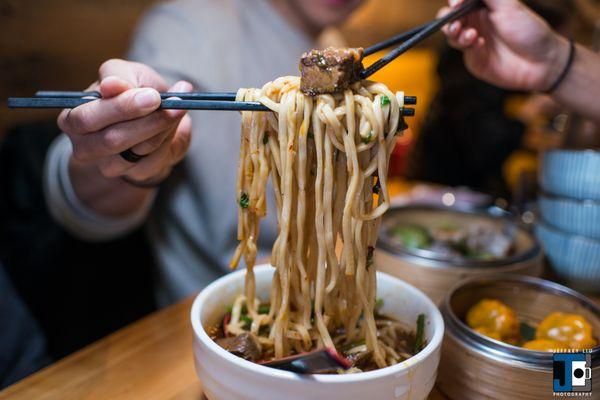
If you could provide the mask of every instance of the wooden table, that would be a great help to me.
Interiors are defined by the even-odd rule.
[[[203,398],[201,384],[195,374],[192,349],[192,333],[189,312],[193,298],[189,299],[155,313],[120,330],[81,350],[0,392],[0,399],[23,400],[75,399],[79,400],[90,399],[190,399],[199,400]],[[433,400],[444,400],[443,396],[437,393],[429,397]]]
[[[189,315],[193,297],[148,316],[112,334],[0,392],[0,400],[9,399],[13,400],[88,399],[190,399],[199,400],[203,398],[201,384],[194,371],[192,347],[192,332]],[[429,400],[446,400],[446,397],[434,389]],[[595,299],[600,303],[600,298]]]

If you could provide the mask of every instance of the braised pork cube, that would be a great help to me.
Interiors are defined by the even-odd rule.
[[[313,95],[331,93],[339,93],[348,88],[354,82],[360,79],[360,73],[363,69],[362,63],[363,55],[363,48],[328,48],[324,50],[313,50],[303,54],[300,62],[301,82],[301,91],[308,95]]]
[[[234,337],[221,338],[216,340],[217,344],[226,350],[235,355],[250,361],[258,361],[261,357],[260,345],[254,335],[250,333],[244,333]]]

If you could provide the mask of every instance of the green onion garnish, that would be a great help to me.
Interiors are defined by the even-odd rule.
[[[250,317],[246,315],[241,315],[240,318],[240,320],[244,322],[244,329],[250,329],[253,319]]]
[[[371,142],[373,135],[373,131],[370,131],[368,135],[368,136],[362,138],[362,140],[364,144],[369,144],[367,143]]]
[[[385,95],[381,97],[381,106],[386,106],[390,104],[390,99],[386,96]]]
[[[258,309],[258,314],[268,314],[270,310],[270,306],[268,305],[260,305]]]
[[[246,193],[242,193],[242,194],[239,201],[239,205],[243,208],[248,208],[249,204],[249,198],[247,194]]]
[[[417,328],[415,344],[414,352],[417,353],[421,350],[424,342],[424,337],[425,331],[424,333],[425,325],[425,314],[419,314],[417,321]]]

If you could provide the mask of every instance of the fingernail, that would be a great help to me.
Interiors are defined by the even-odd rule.
[[[135,101],[136,105],[142,109],[151,109],[155,108],[160,101],[160,96],[156,90],[150,89],[143,89],[135,94]]]
[[[459,27],[459,23],[456,21],[450,25],[450,29],[451,33],[456,33]]]
[[[450,0],[449,4],[453,7],[458,4],[460,0]]]
[[[470,41],[471,40],[475,38],[475,32],[472,30],[470,30],[466,32],[466,39]]]

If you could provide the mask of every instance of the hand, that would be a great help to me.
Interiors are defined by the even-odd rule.
[[[463,51],[465,63],[470,72],[478,78],[506,89],[546,91],[558,77],[568,58],[568,42],[555,33],[543,19],[517,0],[485,0],[487,10],[476,11],[460,21],[455,21],[443,28],[451,46]],[[450,12],[450,7],[446,7],[439,11],[440,16]],[[451,7],[455,7],[463,0],[450,0]]]
[[[70,138],[73,148],[71,168],[79,168],[89,171],[92,164],[104,178],[114,178],[124,176],[132,180],[141,182],[164,179],[169,174],[173,166],[183,159],[186,153],[191,139],[191,121],[185,110],[157,110],[161,101],[159,93],[168,89],[162,77],[149,67],[142,64],[120,60],[109,60],[99,68],[99,81],[90,86],[87,90],[98,90],[102,95],[102,99],[85,104],[71,110],[64,110],[58,118],[58,125]],[[134,153],[147,156],[136,163],[130,163],[118,154],[130,148]],[[191,84],[182,81],[175,84],[169,91],[186,92],[193,90]]]

